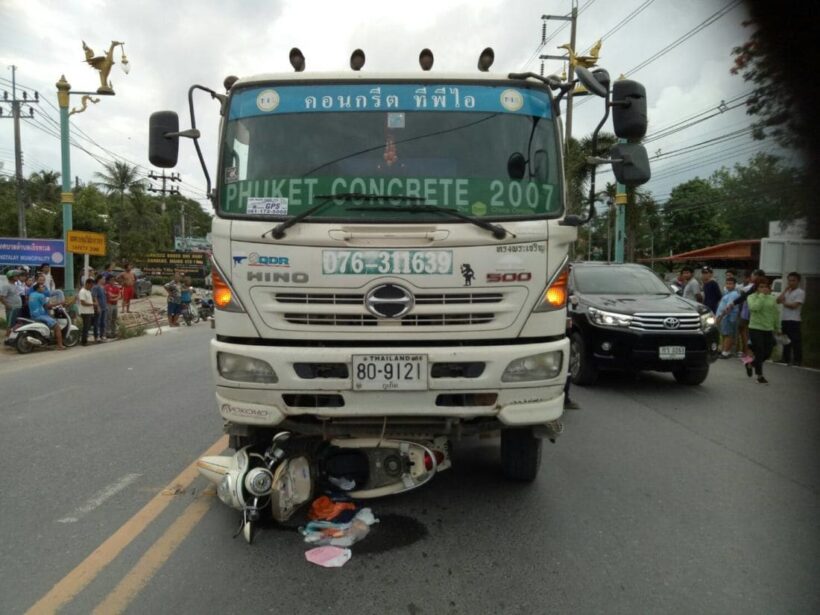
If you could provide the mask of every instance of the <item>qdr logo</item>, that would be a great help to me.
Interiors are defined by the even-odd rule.
[[[234,256],[233,258],[236,265],[241,265],[246,259],[249,266],[259,266],[272,267],[287,268],[290,266],[288,257],[278,256],[264,256],[254,252],[249,254],[247,257],[241,256]]]

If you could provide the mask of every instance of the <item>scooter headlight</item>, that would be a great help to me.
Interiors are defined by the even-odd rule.
[[[272,489],[273,476],[269,470],[265,468],[258,467],[249,471],[245,477],[244,482],[245,488],[253,495],[259,497],[269,495]]]

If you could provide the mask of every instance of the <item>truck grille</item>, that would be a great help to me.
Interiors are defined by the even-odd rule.
[[[692,331],[701,330],[700,315],[690,313],[678,314],[640,313],[634,315],[630,329],[642,331],[654,331],[667,333],[674,331]],[[678,326],[666,326],[676,321]]]
[[[323,289],[301,289],[256,287],[250,290],[253,303],[266,324],[274,329],[293,328],[301,330],[352,331],[365,329],[382,332],[427,332],[474,327],[489,329],[501,329],[511,326],[526,303],[529,289],[522,287],[479,289],[463,288],[418,290],[413,292],[414,305],[408,314],[394,319],[377,317],[369,312],[365,306],[366,293],[358,289],[348,290],[339,288]]]
[[[381,320],[369,314],[326,314],[304,313],[284,313],[284,319],[291,324],[308,325],[337,326],[379,326],[379,323],[394,324],[404,327],[427,326],[451,326],[485,324],[492,322],[495,317],[495,313],[435,314],[412,314],[396,320]]]
[[[340,305],[364,305],[364,294],[348,293],[300,293],[280,292],[273,296],[278,303],[295,304]],[[438,293],[434,294],[415,294],[415,305],[447,305],[470,304],[483,304],[500,303],[503,299],[503,293]]]

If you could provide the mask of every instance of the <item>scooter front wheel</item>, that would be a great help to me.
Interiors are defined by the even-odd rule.
[[[67,347],[74,347],[79,343],[80,339],[80,331],[76,329],[71,329],[64,337],[63,344]]]
[[[21,333],[17,338],[15,345],[17,351],[21,354],[27,354],[31,352],[34,348],[34,344],[29,340],[29,336],[25,333]]]

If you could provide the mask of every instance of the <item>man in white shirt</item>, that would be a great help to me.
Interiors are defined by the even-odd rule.
[[[686,266],[682,268],[680,278],[685,284],[682,292],[682,296],[697,302],[702,301],[701,289],[699,281],[695,278],[691,267]]]
[[[82,289],[78,292],[79,311],[82,321],[81,343],[84,347],[88,345],[88,336],[92,326],[95,314],[94,307],[94,302],[91,290],[94,284],[94,279],[87,278]]]
[[[783,306],[781,316],[781,331],[789,337],[790,343],[783,346],[782,362],[799,366],[802,362],[801,315],[802,306],[805,301],[805,291],[799,287],[801,276],[796,272],[792,272],[787,275],[787,285],[777,298],[777,302]]]
[[[45,275],[45,288],[51,292],[55,292],[56,286],[54,280],[50,271],[50,265],[47,263],[43,263],[40,269],[40,273]]]

